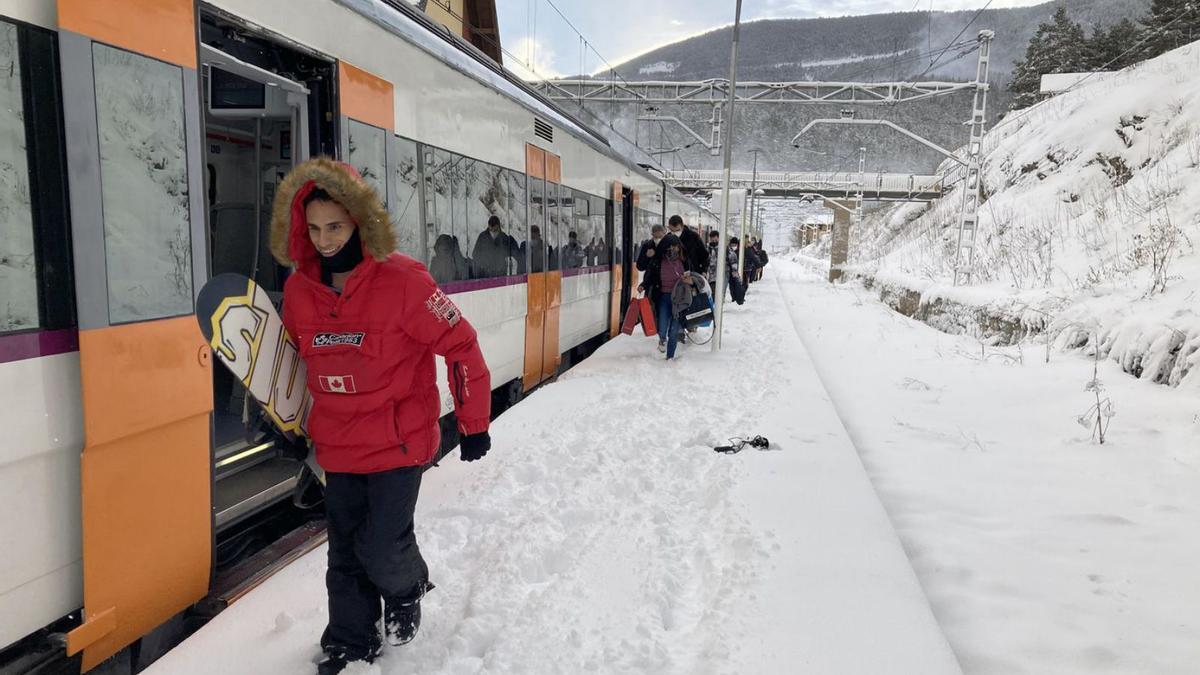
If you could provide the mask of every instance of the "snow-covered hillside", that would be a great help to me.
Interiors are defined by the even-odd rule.
[[[1031,332],[1049,331],[1060,347],[1094,346],[1098,335],[1102,355],[1118,360],[1129,373],[1161,383],[1200,385],[1200,319],[1195,310],[1200,283],[1200,97],[1200,43],[1194,43],[1106,79],[1085,81],[1076,89],[1003,120],[985,138],[984,202],[981,206],[973,285],[963,288],[951,287],[960,200],[957,192],[930,206],[910,204],[884,210],[867,219],[852,240],[851,266],[880,281],[922,292],[924,303],[940,297],[1021,323]]]

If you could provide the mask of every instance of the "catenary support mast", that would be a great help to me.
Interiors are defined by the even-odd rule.
[[[722,203],[718,252],[717,280],[714,300],[716,309],[714,324],[714,337],[711,348],[714,353],[721,348],[723,320],[723,311],[727,280],[726,257],[725,253],[728,240],[729,195],[731,167],[731,152],[734,139],[734,111],[737,71],[737,51],[740,32],[740,20],[742,0],[736,0],[735,21],[732,35],[729,96],[727,102],[728,116],[728,128],[724,144]]]

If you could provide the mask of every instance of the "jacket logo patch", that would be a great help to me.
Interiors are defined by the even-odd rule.
[[[313,335],[312,346],[316,348],[347,345],[360,348],[365,337],[365,332],[332,333],[330,332],[324,332]]]
[[[455,326],[461,317],[461,313],[454,303],[440,290],[436,290],[425,302],[425,306],[438,320],[447,322],[450,326]]]
[[[349,394],[356,393],[356,390],[353,376],[349,375],[341,376],[319,376],[319,382],[322,390],[331,393],[344,393]]]

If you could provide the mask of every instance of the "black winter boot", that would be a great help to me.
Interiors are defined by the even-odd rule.
[[[403,645],[413,640],[418,632],[421,618],[420,601],[427,592],[436,588],[433,584],[427,581],[421,581],[417,586],[415,591],[405,596],[392,596],[384,599],[384,628],[387,642],[393,646]]]
[[[354,659],[348,658],[344,652],[328,652],[317,665],[318,671],[318,675],[339,675],[351,663],[363,662],[372,663],[379,650],[375,650],[377,651],[364,659]]]

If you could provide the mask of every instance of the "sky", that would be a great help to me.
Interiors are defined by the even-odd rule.
[[[608,68],[596,52],[613,65],[660,46],[733,23],[735,0],[556,0],[517,0],[497,0],[497,9],[506,64],[523,77],[555,77],[575,74],[582,71],[591,73]],[[902,11],[946,11],[980,9],[988,0],[743,0],[743,21],[773,18],[814,18]],[[1049,0],[992,0],[992,9],[1036,5]],[[580,32],[592,47],[581,49]],[[571,28],[555,10],[555,6],[575,28]]]

